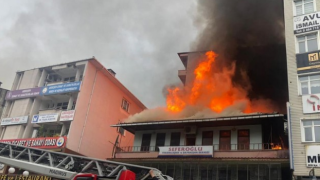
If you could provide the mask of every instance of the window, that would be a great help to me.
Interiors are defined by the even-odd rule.
[[[297,17],[298,16],[300,15],[309,13],[314,12],[314,5],[313,0],[296,0],[294,1],[296,13]]]
[[[222,150],[230,150],[231,148],[231,131],[229,130],[221,130],[220,132],[219,145],[219,149]]]
[[[123,136],[125,136],[125,131],[122,127],[118,127],[118,133],[119,133]]]
[[[127,112],[129,111],[129,102],[125,99],[122,100],[121,108]]]
[[[141,147],[140,151],[149,151],[151,140],[151,134],[143,134],[142,139]]]
[[[180,132],[173,132],[175,133],[171,133],[170,147],[171,146],[180,146]]]
[[[249,149],[250,141],[250,134],[249,130],[238,130],[238,149],[240,150],[244,150]]]
[[[196,141],[196,135],[194,134],[186,134],[186,146],[194,146]]]
[[[159,151],[159,147],[166,145],[165,144],[165,138],[166,134],[164,133],[157,133],[156,142],[156,151]]]
[[[317,33],[314,33],[305,35],[297,36],[298,50],[299,52],[297,53],[302,53],[309,52],[313,51],[318,50]]]
[[[68,102],[60,102],[62,103],[57,103],[57,107],[56,108],[58,109],[67,110],[68,106]]]
[[[303,131],[302,135],[304,143],[305,142],[320,142],[320,120],[303,120],[302,123]]]
[[[203,132],[202,133],[202,145],[213,145],[213,131],[205,131]]]
[[[299,78],[300,90],[300,94],[302,95],[309,94],[313,94],[320,93],[320,76],[318,73],[317,75],[301,76]]]
[[[74,82],[75,81],[75,77],[67,77],[63,79],[65,80],[63,81],[68,82]]]

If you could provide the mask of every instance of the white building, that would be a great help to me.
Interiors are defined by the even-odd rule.
[[[290,140],[292,141],[291,146],[291,169],[293,169],[294,176],[299,179],[308,179],[310,171],[314,168],[315,175],[320,179],[320,107],[320,60],[319,41],[320,19],[320,0],[284,0],[284,7],[285,27],[286,45],[287,63],[289,90],[289,110],[291,126],[291,133]]]

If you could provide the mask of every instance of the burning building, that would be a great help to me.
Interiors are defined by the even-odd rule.
[[[212,51],[200,52],[178,53],[180,58],[186,69],[178,72],[183,85],[179,86],[168,87],[166,96],[167,100],[167,108],[149,110],[133,116],[125,123],[113,125],[113,127],[122,128],[135,135],[133,146],[121,147],[116,147],[112,160],[156,167],[178,180],[199,179],[284,179],[290,175],[289,168],[288,140],[284,129],[285,115],[273,112],[274,108],[273,102],[265,99],[252,99],[247,95],[251,87],[245,71],[241,73],[242,80],[247,82],[247,86],[239,86],[232,81],[236,73],[234,64],[220,69],[218,55]]]

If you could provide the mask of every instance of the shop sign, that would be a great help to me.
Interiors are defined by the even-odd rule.
[[[57,94],[71,92],[79,91],[80,89],[80,87],[81,81],[77,81],[79,82],[75,82],[60,84],[54,85],[43,87],[42,92],[41,90],[41,95],[46,95]]]
[[[68,111],[62,111],[60,117],[60,121],[72,121],[74,118],[75,110],[70,110]]]
[[[56,122],[58,119],[59,114],[57,113],[51,113],[53,114],[48,114],[34,115],[32,119],[31,123],[43,123],[52,122]]]
[[[35,148],[46,149],[62,148],[65,147],[66,141],[67,140],[66,137],[44,137],[40,138],[36,138],[20,139],[2,140],[0,140],[1,143],[5,143],[9,144],[22,146]]]
[[[308,145],[310,146],[306,146],[306,166],[309,167],[320,167],[320,145]]]
[[[308,32],[315,31],[320,29],[320,12],[316,12],[310,14],[298,16],[293,18],[294,24],[294,34],[298,34]]]
[[[303,95],[302,97],[303,113],[307,114],[312,113],[319,113],[320,111],[320,94],[313,94],[311,95]]]
[[[211,146],[169,146],[167,147],[159,147],[159,153],[158,157],[213,157],[213,147]]]
[[[320,67],[320,51],[315,51],[313,52],[305,53],[296,55],[297,65],[298,74],[312,72],[319,71]]]
[[[31,175],[27,176],[19,175],[13,175],[7,174],[9,175],[3,174],[1,175],[0,176],[0,180],[52,180],[52,177],[40,175]]]
[[[13,125],[20,124],[24,124],[28,122],[28,116],[21,116],[19,117],[3,118],[1,121],[1,125]]]
[[[7,94],[5,99],[7,100],[11,100],[18,99],[34,97],[39,96],[40,93],[42,89],[42,87],[38,87],[36,88],[32,88],[19,90],[9,91]]]

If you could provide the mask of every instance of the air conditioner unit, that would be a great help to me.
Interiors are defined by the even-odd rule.
[[[197,128],[196,126],[187,126],[183,129],[185,129],[185,133],[188,134],[196,134]]]

